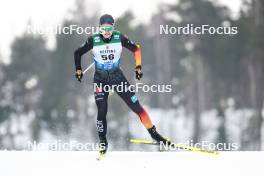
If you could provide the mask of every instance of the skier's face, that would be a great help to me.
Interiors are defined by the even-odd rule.
[[[114,28],[113,25],[109,24],[104,24],[100,26],[100,32],[103,36],[103,37],[108,39],[111,38],[113,31]]]

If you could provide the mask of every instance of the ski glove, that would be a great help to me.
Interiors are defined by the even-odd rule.
[[[136,79],[140,80],[142,78],[143,74],[141,71],[141,67],[142,69],[141,65],[139,65],[135,67]]]
[[[83,76],[83,72],[81,70],[77,70],[75,74],[76,79],[77,79],[80,83]]]

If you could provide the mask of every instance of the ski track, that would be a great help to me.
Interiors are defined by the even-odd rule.
[[[0,151],[0,176],[48,176],[89,176],[91,175],[116,176],[120,175],[125,176],[146,175],[150,176],[157,175],[165,175],[169,174],[174,176],[181,175],[187,176],[185,175],[222,176],[230,176],[234,175],[241,176],[262,176],[262,166],[264,162],[264,152],[222,152],[218,155],[192,152],[146,152],[124,151],[120,152],[110,151],[104,159],[100,161],[96,161],[97,152],[73,151]]]

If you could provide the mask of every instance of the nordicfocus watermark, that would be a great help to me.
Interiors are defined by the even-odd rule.
[[[74,24],[72,24],[68,26],[64,26],[60,25],[43,27],[41,28],[29,25],[27,27],[27,33],[32,34],[44,35],[55,34],[53,35],[60,34],[58,35],[63,34],[69,35],[76,34],[80,35],[84,34],[91,35],[89,34],[102,33],[102,34],[106,31],[102,30],[99,26],[85,26],[85,27]]]
[[[184,143],[176,143],[178,144],[173,143],[169,144],[170,143],[160,143],[159,148],[161,150],[177,150],[181,149],[192,150],[214,151],[236,151],[240,148],[239,147],[238,143],[214,143],[207,141],[203,141],[195,143],[191,140]]]
[[[116,85],[105,85],[101,83],[100,84],[94,83],[94,92],[132,92],[137,92],[141,91],[147,93],[145,92],[160,93],[168,93],[172,92],[172,85],[168,84],[161,84],[163,85],[156,84],[150,85],[141,83],[137,83],[134,85],[130,85],[129,83],[125,82],[121,82],[120,84]]]
[[[57,140],[57,141],[46,143],[39,143],[35,141],[29,141],[27,144],[26,149],[31,151],[34,150],[40,150],[57,151],[98,151],[100,147],[100,149],[104,149],[105,145],[104,144],[94,143],[81,143],[77,141],[64,142],[60,140]]]
[[[194,24],[188,24],[185,26],[174,26],[164,25],[160,25],[159,32],[161,34],[183,35],[203,35],[207,34],[214,35],[233,35],[238,34],[238,27],[234,26],[214,26],[208,25],[194,26]]]

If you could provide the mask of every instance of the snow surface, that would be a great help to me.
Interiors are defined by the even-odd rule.
[[[101,161],[96,161],[97,152],[73,151],[0,151],[0,175],[5,176],[56,176],[88,176],[92,175],[101,176],[116,176],[120,175],[125,176],[134,176],[138,175],[149,176],[153,176],[157,175],[164,176],[169,174],[173,176],[181,175],[182,176],[190,175],[194,176],[198,175],[207,176],[263,176],[263,171],[262,167],[264,162],[264,152],[222,152],[218,155],[190,152],[137,152],[133,151],[115,152],[109,152],[105,159]]]

